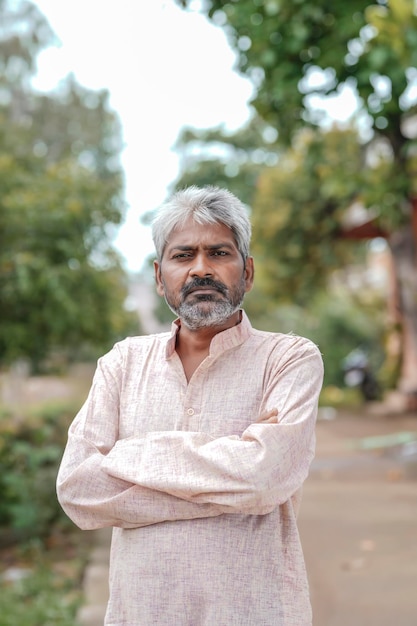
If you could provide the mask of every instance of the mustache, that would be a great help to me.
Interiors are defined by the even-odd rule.
[[[181,292],[183,297],[185,297],[194,290],[199,288],[210,287],[218,291],[223,295],[227,295],[227,288],[224,284],[219,281],[216,281],[208,277],[203,278],[195,277],[187,284],[182,287]]]

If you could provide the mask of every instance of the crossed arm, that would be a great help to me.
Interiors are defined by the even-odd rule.
[[[310,348],[302,357],[289,364],[268,391],[266,406],[273,407],[264,411],[241,435],[216,438],[202,432],[170,431],[154,432],[117,441],[115,419],[118,409],[116,396],[112,399],[105,362],[98,369],[89,398],[70,428],[68,442],[58,476],[57,485],[58,496],[62,506],[72,520],[82,528],[91,529],[106,526],[133,528],[165,521],[211,517],[227,513],[266,514],[293,495],[305,480],[314,450],[314,428],[318,394],[321,388],[322,364],[318,351]],[[92,412],[100,412],[101,427],[91,431],[86,425]],[[295,386],[297,401],[291,400]]]

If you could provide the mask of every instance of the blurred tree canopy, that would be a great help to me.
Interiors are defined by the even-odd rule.
[[[181,132],[176,144],[176,148],[180,155],[180,179],[176,182],[176,187],[185,187],[191,185],[203,186],[209,184],[229,189],[247,205],[252,206],[258,177],[264,169],[277,164],[281,150],[276,143],[277,135],[273,128],[259,117],[255,117],[244,127],[232,134],[222,127],[208,130],[186,128]]]
[[[31,2],[0,0],[0,153],[0,363],[7,364],[20,357],[29,358],[35,369],[52,350],[63,350],[74,357],[84,345],[100,351],[137,325],[137,319],[122,308],[126,293],[126,278],[117,255],[111,245],[111,236],[124,213],[123,182],[118,158],[121,147],[120,127],[116,116],[109,110],[107,92],[92,92],[80,86],[69,76],[54,94],[39,94],[32,88],[31,81],[36,71],[36,56],[43,48],[54,43],[55,37],[44,18]]]
[[[345,212],[355,199],[361,183],[362,167],[361,149],[355,132],[335,130],[323,133],[304,131],[285,152],[279,166],[266,170],[259,176],[253,207],[254,252],[259,262],[259,280],[264,291],[273,297],[305,305],[318,287],[325,287],[331,271],[354,260],[358,261],[358,251],[339,237]]]
[[[251,202],[254,225],[254,246],[262,258],[262,279],[271,296],[280,299],[284,293],[291,298],[305,299],[350,252],[340,239],[349,230],[345,221],[357,206],[367,211],[364,221],[368,223],[367,237],[385,235],[392,252],[398,297],[397,304],[404,330],[403,348],[412,352],[417,363],[417,176],[417,10],[415,0],[353,0],[347,3],[324,0],[284,2],[276,0],[206,0],[202,9],[213,23],[224,29],[237,56],[239,70],[252,80],[255,90],[251,103],[257,118],[276,131],[278,165],[261,168]],[[325,115],[323,102],[349,88],[357,97],[357,111],[349,129],[324,129]],[[188,0],[176,0],[184,8],[192,3]],[[198,177],[205,179],[201,169]]]

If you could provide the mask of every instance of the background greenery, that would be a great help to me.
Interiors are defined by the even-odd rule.
[[[82,575],[88,558],[87,539],[76,529],[63,512],[57,501],[55,484],[58,468],[66,441],[68,427],[80,405],[81,399],[74,393],[72,398],[64,402],[42,402],[0,407],[0,547],[2,566],[0,573],[0,622],[2,626],[57,626],[75,626],[77,610],[82,601]]]
[[[70,359],[78,358],[78,350],[83,349],[94,356],[110,346],[114,340],[138,329],[137,315],[128,314],[123,305],[127,292],[127,278],[111,243],[114,232],[124,215],[123,180],[119,157],[122,144],[119,120],[109,107],[107,91],[96,92],[80,87],[70,75],[53,94],[38,94],[30,85],[36,69],[36,57],[43,48],[54,42],[54,35],[36,6],[24,0],[0,0],[0,190],[0,366],[6,366],[20,358],[27,358],[36,372],[51,353],[58,352]]]
[[[109,106],[109,93],[84,89],[69,75],[54,92],[43,94],[36,92],[31,85],[39,52],[55,41],[55,35],[35,5],[26,0],[0,0],[0,402],[0,622],[2,626],[75,626],[77,607],[81,601],[81,581],[88,551],[83,539],[63,513],[56,499],[55,482],[59,464],[66,441],[68,427],[82,402],[83,394],[74,394],[60,402],[34,401],[24,399],[26,387],[32,380],[22,374],[65,372],[70,363],[95,359],[120,338],[140,331],[139,316],[124,309],[129,280],[112,245],[113,236],[125,213],[123,174],[120,163],[122,140],[119,120]],[[11,402],[2,401],[12,394]]]

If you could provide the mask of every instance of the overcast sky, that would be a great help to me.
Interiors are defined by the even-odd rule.
[[[213,127],[223,123],[230,128],[239,128],[249,117],[247,102],[252,92],[251,84],[234,71],[235,57],[222,30],[209,23],[195,8],[190,12],[181,11],[172,0],[38,0],[34,2],[46,17],[61,42],[60,47],[47,49],[39,58],[39,73],[34,86],[44,90],[52,89],[60,79],[72,72],[80,84],[93,89],[107,88],[110,93],[110,104],[119,115],[122,125],[125,147],[122,158],[126,181],[127,216],[116,240],[116,246],[124,257],[126,267],[133,271],[139,270],[144,260],[153,250],[149,229],[140,224],[140,216],[162,202],[167,194],[167,188],[178,175],[178,160],[172,148],[182,127],[188,125],[200,128]]]

